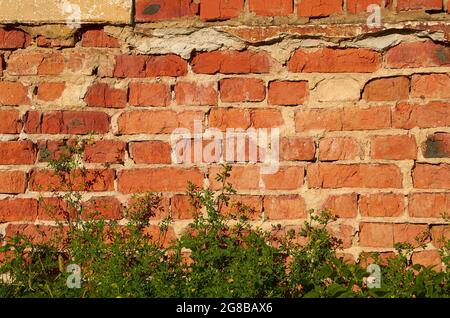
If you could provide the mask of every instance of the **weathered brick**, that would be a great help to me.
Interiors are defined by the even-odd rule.
[[[409,93],[409,79],[406,77],[391,77],[387,78],[381,78],[372,80],[368,82],[364,88],[363,98],[368,101],[396,101],[408,99]]]
[[[47,102],[54,101],[61,97],[64,91],[65,87],[65,82],[43,82],[38,84],[37,89],[37,95],[36,95],[39,100]]]
[[[257,128],[279,128],[284,125],[284,121],[282,113],[279,109],[255,109],[251,111],[251,119],[252,127]]]
[[[117,39],[106,34],[103,29],[94,29],[85,31],[82,35],[81,45],[84,47],[89,47],[110,48],[116,48],[120,47],[120,43]]]
[[[374,51],[367,49],[357,49],[351,48],[343,49],[323,48],[311,51],[306,51],[302,49],[298,49],[293,55],[288,64],[288,68],[290,72],[303,73],[369,73],[374,72],[380,68],[381,64],[381,55]]]
[[[187,72],[187,62],[177,55],[170,54],[168,55],[119,55],[115,57],[116,61],[115,67],[113,73],[113,77],[126,78],[130,77],[135,78],[153,77],[164,76],[169,76],[173,77],[184,76]]]
[[[443,1],[441,0],[398,0],[397,3],[397,11],[415,10],[419,9],[428,10],[442,10],[443,6]]]
[[[117,140],[98,140],[93,142],[86,145],[84,151],[84,159],[86,162],[97,163],[124,163],[125,149],[126,145],[123,141]]]
[[[392,111],[392,128],[411,129],[416,127],[423,128],[442,127],[446,127],[450,125],[450,103],[431,102],[423,105],[403,103],[399,103]]]
[[[333,195],[329,196],[326,200],[321,208],[330,210],[332,214],[340,218],[352,218],[356,217],[358,208],[358,197],[356,193],[348,193],[350,194]]]
[[[30,100],[28,97],[28,88],[19,82],[14,82],[0,81],[0,105],[9,105],[13,106],[24,105],[30,105]]]
[[[35,162],[36,157],[36,153],[34,145],[32,141],[0,141],[0,164],[5,165],[31,164]]]
[[[130,150],[130,155],[134,162],[138,164],[144,163],[149,164],[171,164],[171,153],[172,149],[169,143],[162,141],[158,141],[153,141],[133,142],[129,144]]]
[[[388,194],[372,194],[364,195],[360,196],[359,202],[359,206],[360,212],[362,216],[373,217],[397,217],[402,215],[404,211],[405,207],[404,200],[404,196],[400,194],[386,193]]]
[[[362,12],[366,12],[369,6],[370,5],[374,4],[378,5],[382,8],[382,0],[347,0],[347,12],[351,13],[353,14]]]
[[[265,196],[263,200],[264,212],[264,216],[270,220],[302,219],[307,217],[306,208],[306,204],[304,199],[299,195],[280,195],[278,196]]]
[[[309,161],[315,159],[315,147],[314,140],[311,138],[293,137],[289,138],[285,137],[280,140],[280,160],[289,161]]]
[[[29,221],[34,221],[37,217],[37,213],[38,201],[34,199],[19,199],[15,198],[13,199],[8,199],[0,200],[0,222]]]
[[[439,250],[425,250],[423,251],[418,251],[413,253],[412,256],[411,260],[413,264],[419,264],[423,266],[430,267],[434,270],[438,272],[442,270],[442,258],[440,253]]]
[[[393,247],[395,243],[407,243],[416,244],[415,238],[427,230],[427,226],[420,224],[399,224],[377,223],[360,223],[360,245],[364,247]]]
[[[42,113],[33,111],[27,114],[27,118],[25,126],[25,132],[32,134],[36,134],[40,133],[47,134],[73,134],[104,133],[109,132],[109,117],[106,113],[100,112],[66,111],[55,111]]]
[[[161,111],[131,111],[123,113],[118,119],[119,133],[122,134],[139,134],[143,133],[152,134],[171,134],[176,128],[186,128],[193,132],[194,121],[197,120],[202,122],[204,116],[203,112],[197,111],[185,111],[177,112],[170,110],[165,110]]]
[[[22,124],[20,115],[19,111],[15,110],[1,110],[0,113],[1,122],[0,127],[0,133],[3,134],[15,134],[19,133],[22,127]]]
[[[427,164],[416,164],[413,170],[413,183],[415,188],[428,189],[448,189],[450,186],[450,164],[446,164],[442,163],[437,165]]]
[[[423,75],[413,75],[411,82],[411,91],[412,97],[420,98],[425,99],[445,99],[450,98],[450,76],[447,74],[425,74]]]
[[[129,88],[129,104],[133,106],[160,106],[160,107],[169,105],[171,101],[171,89],[169,85],[161,83],[130,83]]]
[[[421,42],[404,42],[388,50],[385,56],[385,63],[388,68],[405,68],[428,67],[445,66],[450,64],[450,48],[443,45],[436,44],[429,40]]]
[[[218,94],[215,83],[200,83],[178,82],[175,87],[175,92],[176,100],[178,105],[214,106],[218,105]]]
[[[124,193],[131,193],[151,191],[165,192],[170,191],[186,191],[189,181],[200,186],[203,184],[203,175],[200,170],[194,168],[190,169],[174,168],[155,168],[153,169],[133,169],[121,171],[118,176],[118,191]]]
[[[104,196],[102,197],[94,197],[87,201],[88,202],[83,202],[83,214],[80,216],[84,219],[92,220],[93,219],[119,220],[123,218],[122,209],[122,205],[117,198],[113,197]]]
[[[276,16],[286,16],[292,14],[294,6],[293,0],[249,0],[249,8],[250,12],[254,12],[256,15],[263,16],[269,16],[267,17]]]
[[[266,53],[260,52],[256,52],[247,50],[242,52],[236,51],[217,51],[201,53],[197,54],[192,61],[192,68],[195,73],[206,74],[217,74],[215,73],[232,74],[259,73],[269,73],[272,64],[272,60]]]
[[[0,49],[20,49],[25,48],[30,45],[31,38],[29,35],[21,30],[11,29],[0,28]]]
[[[22,171],[0,171],[0,193],[13,194],[24,193],[27,185],[27,180],[26,173]]]
[[[194,217],[194,213],[196,212],[193,207],[192,208],[189,201],[189,197],[186,195],[176,195],[171,198],[171,210],[172,214],[175,219],[193,219]]]
[[[224,20],[233,18],[238,17],[244,8],[244,0],[204,0],[200,2],[200,18],[207,21]]]
[[[437,248],[441,248],[445,246],[450,238],[450,226],[448,225],[436,225],[431,227],[431,231],[432,241],[433,245]]]
[[[343,0],[320,0],[318,3],[313,1],[305,0],[300,0],[297,10],[300,17],[324,17],[329,16],[333,14],[337,14],[342,13],[343,7]]]
[[[309,91],[308,90],[308,82],[304,81],[295,82],[291,81],[274,81],[269,83],[269,90],[268,99],[270,104],[277,105],[298,105],[303,104],[307,100]]]
[[[174,19],[181,18],[185,18],[195,16],[198,12],[199,6],[197,2],[193,0],[137,0],[135,6],[136,13],[135,17],[137,22],[158,21]]]
[[[49,242],[56,237],[65,232],[64,228],[46,225],[22,224],[8,224],[6,228],[6,238],[7,242],[11,242],[12,238],[19,236],[25,237],[29,240],[35,244],[41,244]]]
[[[308,188],[395,188],[402,188],[402,174],[398,166],[385,164],[355,164],[351,165],[327,164],[310,164],[307,169]]]
[[[266,94],[265,89],[265,85],[263,80],[254,78],[229,78],[220,80],[220,96],[222,101],[231,103],[236,102],[259,102],[264,100]]]
[[[371,157],[374,159],[401,160],[413,160],[417,158],[417,146],[416,141],[414,136],[402,135],[395,136],[375,136],[371,138]]]
[[[121,108],[125,107],[127,103],[127,91],[122,89],[112,88],[108,84],[102,83],[97,83],[89,87],[89,88],[84,99],[88,106],[93,107]]]
[[[356,159],[361,153],[361,149],[356,139],[352,137],[326,137],[321,139],[319,145],[319,152],[318,156],[320,161],[326,161],[349,160]]]
[[[422,145],[423,155],[426,158],[445,158],[450,157],[450,133],[435,133],[435,134],[428,136],[426,142]]]
[[[65,62],[63,54],[59,52],[45,53],[23,52],[17,51],[10,56],[8,62],[7,72],[12,75],[20,75],[24,76],[29,75],[60,75],[65,70]]]
[[[441,218],[444,214],[450,212],[450,193],[411,193],[409,196],[409,215],[413,217],[424,218]]]

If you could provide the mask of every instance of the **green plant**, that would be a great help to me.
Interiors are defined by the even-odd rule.
[[[0,266],[0,297],[448,297],[450,293],[449,274],[447,270],[436,272],[432,268],[411,264],[411,253],[416,247],[406,244],[397,244],[397,255],[385,262],[376,254],[370,255],[381,269],[381,288],[373,289],[367,287],[368,272],[360,264],[348,263],[338,256],[341,242],[330,234],[329,226],[335,220],[330,211],[310,212],[310,218],[296,231],[292,230],[285,233],[279,225],[266,230],[251,221],[252,209],[241,203],[232,203],[231,198],[236,192],[228,181],[231,167],[225,165],[216,180],[223,185],[218,192],[188,184],[188,194],[194,220],[177,240],[170,241],[168,235],[172,221],[168,211],[164,211],[161,194],[147,193],[135,195],[125,213],[127,222],[106,220],[101,217],[99,209],[87,210],[82,197],[94,181],[83,167],[81,159],[86,140],[68,143],[57,158],[48,157],[49,165],[61,183],[53,190],[57,204],[48,204],[48,212],[58,220],[57,225],[46,238],[40,236],[38,241],[22,236],[7,238],[0,250],[7,258]],[[81,288],[68,288],[66,283],[71,274],[65,271],[68,264],[78,264],[81,269]],[[440,251],[448,269],[450,244],[447,239]],[[156,215],[165,216],[159,223],[156,232],[153,219]],[[47,203],[43,197],[41,203]],[[47,234],[43,227],[42,234]]]

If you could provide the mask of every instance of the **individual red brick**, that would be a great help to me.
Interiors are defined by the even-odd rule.
[[[329,228],[330,234],[339,240],[341,240],[341,246],[343,249],[350,248],[352,245],[354,234],[355,232],[353,226],[345,224],[332,224]]]
[[[269,103],[275,105],[298,105],[303,104],[307,100],[309,91],[308,86],[308,82],[304,81],[295,82],[289,81],[275,81],[269,83]]]
[[[105,133],[109,131],[109,117],[106,113],[100,112],[61,111],[55,111],[51,112],[47,112],[42,114],[38,112],[28,112],[25,128],[25,132],[32,134],[38,133],[51,134],[78,134],[99,133]]]
[[[124,193],[131,193],[151,191],[165,192],[180,191],[186,191],[189,181],[200,186],[203,184],[203,175],[200,170],[196,169],[168,168],[156,168],[154,169],[140,169],[124,170],[119,173],[118,178],[118,191]]]
[[[343,49],[324,48],[313,51],[306,51],[302,49],[298,49],[291,58],[288,63],[288,68],[290,72],[303,73],[371,73],[379,69],[381,65],[381,55],[377,52],[367,49],[359,49],[351,48]]]
[[[305,131],[316,130],[337,131],[342,130],[342,118],[343,112],[341,108],[326,108],[322,109],[314,109],[302,110],[295,113],[295,126],[297,132],[303,132]]]
[[[0,54],[0,76],[4,75],[3,74],[3,70],[5,69],[5,63],[4,59],[3,54]]]
[[[419,9],[428,10],[442,10],[443,6],[443,1],[441,0],[398,0],[397,3],[397,11],[415,10]]]
[[[416,238],[422,236],[428,232],[428,225],[424,224],[393,224],[394,243],[408,243],[414,245],[412,246],[417,246]]]
[[[60,38],[47,38],[44,36],[38,36],[35,41],[37,46],[42,47],[57,48],[61,48],[74,47],[75,45],[75,38],[76,37],[72,36],[66,39]]]
[[[442,260],[440,252],[437,250],[426,250],[422,251],[418,251],[413,253],[412,255],[412,259],[411,259],[413,264],[419,264],[423,266],[430,267],[434,270],[440,272],[442,269]]]
[[[417,158],[417,146],[416,141],[414,136],[402,135],[395,136],[375,136],[371,138],[371,157],[374,159],[399,160],[413,160]]]
[[[7,70],[9,74],[14,75],[20,75],[24,76],[29,75],[60,75],[64,71],[65,67],[65,63],[63,54],[59,52],[49,53],[37,53],[29,52],[25,53],[20,51],[17,51],[10,56],[8,62],[8,66]]]
[[[412,97],[426,99],[445,99],[450,98],[450,76],[446,74],[425,74],[423,75],[413,75],[411,81]]]
[[[300,17],[324,17],[329,16],[333,14],[337,14],[342,13],[343,7],[343,0],[320,0],[319,2],[307,0],[300,0],[297,10]]]
[[[158,225],[150,225],[146,227],[145,227],[143,231],[143,235],[148,238],[157,245],[161,248],[166,248],[170,246],[174,246],[172,242],[176,239],[176,236],[174,230],[172,226],[169,226],[166,231],[162,231],[160,226]]]
[[[130,143],[130,155],[134,162],[138,164],[171,164],[171,155],[172,149],[169,143],[162,141],[158,141],[135,142]]]
[[[4,110],[0,111],[0,116],[1,120],[0,131],[1,134],[15,134],[19,133],[22,127],[21,119],[19,111],[15,110]]]
[[[254,12],[256,15],[263,16],[269,16],[267,17],[276,16],[286,16],[293,13],[293,0],[249,0],[249,8],[250,12]]]
[[[34,199],[16,199],[8,199],[0,200],[0,222],[30,221],[34,221],[37,217],[37,213],[38,201]]]
[[[10,29],[0,28],[0,49],[21,49],[25,48],[30,45],[31,37],[26,33],[21,30]]]
[[[322,207],[324,209],[330,210],[332,214],[340,218],[352,218],[356,217],[358,208],[358,197],[356,193],[351,193],[347,194],[337,195],[332,195],[327,198]]]
[[[360,245],[364,247],[393,247],[395,243],[407,243],[416,244],[415,238],[427,230],[427,226],[419,224],[398,224],[376,223],[360,223]]]
[[[450,238],[450,226],[448,225],[437,225],[431,227],[431,231],[432,241],[433,245],[437,248],[441,248],[445,246]]]
[[[450,193],[413,193],[409,195],[409,214],[411,217],[426,218],[439,218],[443,217],[444,213],[450,211]]]
[[[158,21],[174,19],[194,16],[198,13],[199,7],[198,3],[193,0],[137,0],[136,3],[136,13],[135,18],[137,22]]]
[[[189,202],[189,197],[186,195],[176,195],[171,198],[171,208],[172,216],[176,219],[193,219],[194,217],[195,210],[191,206]]]
[[[221,20],[225,20],[233,18],[238,17],[244,8],[244,0],[204,0],[200,2],[200,19],[208,21]]]
[[[254,166],[234,166],[228,181],[238,190],[256,190],[262,187],[268,190],[294,190],[300,188],[303,184],[304,172],[304,168],[300,166],[296,166],[280,167],[277,173],[269,175],[264,175],[259,172],[261,172],[260,167]],[[216,190],[220,188],[221,184],[215,180],[215,176],[220,172],[221,168],[217,167],[212,167],[209,172],[210,182],[212,188]]]
[[[357,140],[352,137],[326,137],[321,139],[319,145],[319,161],[326,161],[349,160],[356,159],[360,154],[361,150]]]
[[[60,98],[65,88],[65,83],[63,82],[43,82],[38,84],[37,89],[37,98],[40,100],[48,102],[58,100],[56,99]]]
[[[215,83],[198,83],[178,82],[175,87],[175,92],[176,100],[178,105],[185,105],[208,106],[216,106],[218,103],[218,94]]]
[[[0,193],[13,194],[24,193],[27,185],[27,180],[26,173],[22,171],[0,171]]]
[[[443,163],[438,165],[426,164],[416,164],[413,170],[413,183],[415,188],[428,189],[446,189],[450,188],[450,164],[445,164]]]
[[[82,34],[81,46],[85,47],[89,47],[110,48],[116,48],[120,47],[120,43],[117,39],[106,34],[103,29],[91,29],[93,30],[88,30]]]
[[[262,197],[254,195],[231,195],[228,205],[223,205],[221,210],[221,214],[227,217],[240,217],[244,216],[250,220],[259,220],[263,209],[263,202]],[[249,210],[245,210],[244,207],[248,209]]]
[[[272,62],[271,58],[266,53],[260,52],[256,52],[247,50],[242,52],[236,51],[217,51],[200,53],[195,56],[192,62],[192,68],[195,73],[206,74],[214,74],[218,73],[229,74],[264,73],[268,73],[270,70]]]
[[[450,157],[450,133],[435,133],[435,134],[428,136],[426,141],[422,146],[424,158],[446,158]]]
[[[307,161],[314,160],[315,156],[315,147],[314,140],[311,138],[294,137],[288,138],[285,137],[280,140],[280,160],[289,161]]]
[[[251,119],[252,127],[257,128],[278,128],[284,125],[284,120],[281,111],[278,109],[255,109],[251,111]]]
[[[391,115],[390,108],[382,106],[380,107],[361,108],[357,107],[347,107],[343,108],[342,123],[343,127],[341,128],[344,130],[375,130],[379,129],[390,128],[391,124]]]
[[[0,164],[5,165],[31,164],[35,162],[36,157],[36,153],[33,142],[23,140],[25,141],[0,141]]]
[[[450,48],[443,45],[433,43],[432,41],[425,41],[421,42],[404,42],[388,50],[385,56],[385,63],[388,68],[406,68],[429,67],[445,66],[450,64]]]
[[[220,80],[220,94],[222,102],[259,102],[264,100],[266,95],[265,90],[265,85],[263,80],[254,78],[229,78]]]
[[[450,125],[450,104],[437,102],[433,102],[423,105],[403,103],[399,103],[392,112],[392,124],[393,128],[410,129],[417,127],[422,128],[442,127],[446,127]]]
[[[306,218],[307,214],[306,209],[306,204],[304,199],[299,195],[281,195],[277,196],[265,196],[263,200],[264,210],[264,216],[270,220],[276,220],[299,219]]]
[[[368,7],[373,4],[379,5],[381,8],[382,4],[382,0],[347,0],[347,12],[354,14],[362,12],[367,12]]]
[[[92,163],[123,163],[124,161],[125,149],[126,145],[123,141],[115,140],[99,140],[93,142],[86,145],[84,151],[84,161]]]
[[[170,110],[158,111],[133,111],[122,113],[118,120],[119,132],[121,134],[171,134],[176,128],[187,128],[193,131],[194,121],[198,121],[202,122],[204,116],[203,112],[197,111],[187,111],[177,112]]]
[[[102,83],[97,83],[89,87],[89,88],[84,99],[89,107],[97,107],[120,108],[124,108],[127,103],[127,91],[122,89],[111,88],[108,84]]]
[[[119,220],[123,218],[122,209],[122,204],[114,197],[106,197],[94,197],[87,201],[83,203],[83,214],[81,215],[83,219],[91,220],[94,219]]]
[[[133,106],[166,106],[170,104],[171,98],[171,89],[169,85],[161,83],[130,83],[129,88],[129,104]]]
[[[251,114],[248,109],[232,108],[213,108],[210,113],[209,118],[209,126],[212,128],[216,128],[220,129],[224,131],[227,128],[237,128],[246,129],[250,127],[251,123]]]
[[[28,97],[28,88],[21,83],[17,82],[12,82],[0,81],[0,105],[9,105],[13,106],[24,105],[30,105],[30,100]]]
[[[395,188],[402,188],[402,174],[399,168],[394,165],[382,164],[356,164],[350,165],[328,164],[310,164],[307,169],[307,175],[309,188]]]
[[[115,171],[108,169],[92,169],[84,172],[79,170],[75,170],[71,171],[70,175],[65,175],[66,179],[71,181],[72,185],[71,187],[67,184],[62,183],[59,175],[55,175],[54,171],[46,170],[33,170],[30,176],[30,191],[54,191],[52,190],[62,191],[72,190],[77,191],[91,191],[95,192],[112,191],[114,190],[114,185]]]
[[[7,242],[11,242],[13,238],[18,236],[25,237],[29,240],[35,244],[39,244],[48,243],[57,237],[61,236],[60,234],[65,232],[64,228],[46,225],[22,224],[9,224],[6,228],[6,238]]]
[[[174,77],[187,75],[187,62],[177,55],[169,54],[167,55],[122,55],[116,56],[116,63],[113,75],[115,77],[123,78],[134,77],[138,78],[149,77],[170,76]]]
[[[402,77],[398,77],[380,78],[369,81],[364,88],[363,98],[368,101],[396,101],[408,99],[409,93],[409,78],[401,76]]]
[[[362,216],[373,217],[397,217],[402,215],[404,211],[405,207],[404,200],[404,195],[398,194],[386,193],[388,194],[374,194],[362,195],[359,200],[359,206],[360,212]]]

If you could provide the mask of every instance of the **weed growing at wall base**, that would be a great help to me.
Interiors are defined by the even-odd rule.
[[[162,195],[150,193],[135,195],[125,212],[127,222],[112,221],[101,217],[101,206],[87,209],[84,203],[82,189],[89,189],[89,182],[79,184],[85,176],[78,160],[86,143],[75,142],[66,146],[57,159],[48,161],[61,185],[55,188],[53,198],[60,204],[48,206],[48,210],[58,222],[54,227],[43,225],[33,232],[26,225],[21,233],[3,238],[0,289],[0,297],[392,297],[448,297],[450,293],[449,257],[450,241],[444,241],[440,251],[446,268],[440,272],[411,262],[411,252],[418,247],[405,243],[396,245],[397,255],[385,260],[374,254],[370,256],[379,271],[366,270],[362,265],[346,261],[338,255],[342,242],[330,234],[329,227],[336,218],[327,210],[316,213],[312,211],[304,225],[286,232],[280,225],[265,230],[250,220],[254,209],[242,203],[232,204],[230,198],[236,192],[228,181],[232,167],[225,165],[215,179],[221,186],[219,192],[189,184],[187,194],[194,219],[177,238],[173,235],[172,217],[164,208]],[[152,219],[157,214],[165,215],[157,227]],[[379,277],[381,281],[374,281],[373,277]]]

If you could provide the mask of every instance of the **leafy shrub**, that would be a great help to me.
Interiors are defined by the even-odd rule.
[[[226,165],[216,179],[223,184],[219,193],[189,184],[188,194],[194,219],[180,238],[168,242],[168,234],[172,220],[170,215],[159,223],[158,234],[151,235],[151,219],[157,214],[164,214],[161,195],[150,193],[136,195],[125,212],[127,222],[110,221],[101,218],[98,211],[87,212],[78,185],[80,179],[84,181],[86,174],[81,162],[85,141],[67,144],[57,158],[48,157],[48,162],[61,184],[54,191],[55,198],[66,203],[49,207],[49,213],[62,217],[52,235],[40,243],[20,235],[5,240],[0,252],[7,256],[0,268],[0,297],[448,297],[450,293],[449,274],[447,270],[436,272],[430,267],[411,264],[411,254],[414,248],[408,244],[397,244],[397,256],[389,259],[386,264],[375,254],[371,256],[381,268],[381,288],[368,288],[368,272],[361,265],[346,262],[338,254],[341,242],[330,234],[328,227],[335,219],[328,210],[317,214],[312,211],[310,217],[299,230],[285,233],[277,226],[265,231],[248,220],[254,210],[240,203],[231,204],[230,197],[236,192],[227,181],[231,168]],[[81,288],[68,288],[66,283],[71,274],[65,268],[70,264],[78,264],[81,269]],[[450,240],[440,250],[445,265],[449,265]],[[83,185],[88,190],[90,180]]]

